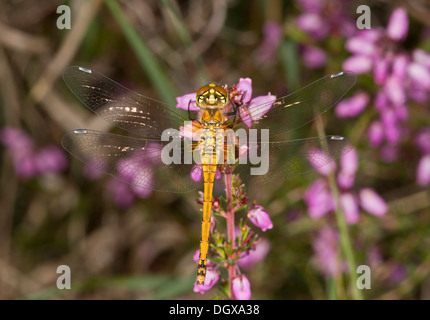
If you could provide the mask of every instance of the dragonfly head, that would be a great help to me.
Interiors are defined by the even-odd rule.
[[[228,93],[226,89],[211,82],[209,85],[201,87],[196,94],[196,102],[199,107],[203,109],[208,108],[214,109],[219,108],[221,109],[225,107],[228,101]]]

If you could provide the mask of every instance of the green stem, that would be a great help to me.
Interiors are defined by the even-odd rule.
[[[361,291],[358,288],[356,284],[357,282],[357,277],[356,268],[357,266],[346,222],[343,212],[340,208],[339,201],[339,191],[333,174],[328,175],[328,179],[330,190],[336,202],[336,209],[335,214],[340,236],[340,243],[343,254],[347,262],[349,276],[350,278],[350,287],[351,293],[353,298],[357,300],[362,300],[363,298]]]
[[[121,7],[116,0],[104,0],[111,13],[123,31],[124,35],[135,52],[139,62],[147,74],[161,98],[170,105],[175,105],[175,90],[173,85],[159,64],[153,53],[143,41],[138,33],[129,22],[126,15],[122,11]]]
[[[357,287],[357,278],[356,267],[357,267],[351,241],[346,222],[344,214],[340,207],[339,196],[339,190],[335,178],[334,171],[327,176],[330,190],[334,199],[336,203],[336,208],[335,212],[337,225],[339,230],[340,238],[340,243],[342,251],[344,257],[347,262],[349,278],[350,278],[350,289],[353,299],[362,300],[363,298],[361,291]],[[325,136],[325,132],[323,122],[320,117],[316,119],[316,125],[318,133],[321,138]],[[328,153],[326,145],[322,146],[324,147]]]

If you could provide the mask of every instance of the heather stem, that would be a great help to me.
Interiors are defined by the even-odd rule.
[[[357,266],[348,230],[343,211],[340,209],[339,200],[339,191],[335,182],[335,178],[332,174],[328,177],[330,189],[337,204],[335,212],[337,224],[339,230],[340,238],[340,245],[347,263],[349,276],[350,276],[350,287],[353,298],[359,300],[363,299],[361,292],[356,285],[357,278],[356,269]]]
[[[234,249],[235,246],[234,235],[234,210],[232,206],[232,177],[231,173],[225,173],[224,177],[225,177],[226,194],[227,206],[227,212],[226,216],[227,224],[227,237],[228,243],[232,243]],[[228,268],[229,282],[229,294],[230,299],[234,299],[234,294],[232,288],[232,282],[236,275],[236,270],[234,265],[229,264],[227,268]]]
[[[356,268],[357,267],[350,237],[343,211],[340,209],[339,198],[339,191],[334,174],[333,172],[328,175],[328,181],[330,190],[336,203],[336,209],[335,211],[337,226],[339,230],[341,251],[346,260],[347,264],[350,281],[350,291],[354,299],[359,300],[363,299],[361,291],[357,288],[356,283],[357,279]],[[320,137],[324,137],[325,133],[323,123],[321,118],[317,118],[316,123],[318,133]],[[325,148],[328,146],[322,146]]]

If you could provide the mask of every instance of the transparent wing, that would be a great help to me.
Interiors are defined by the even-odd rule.
[[[75,66],[66,68],[63,74],[63,79],[71,90],[84,105],[101,117],[112,124],[118,127],[148,139],[155,139],[159,140],[163,131],[170,128],[179,129],[188,119],[184,113],[175,112],[167,105],[163,103],[136,93],[95,71],[86,68]]]
[[[123,181],[143,189],[174,192],[188,192],[201,187],[202,183],[195,182],[189,177],[193,164],[166,164],[161,161],[161,152],[167,142],[142,139],[84,129],[70,131],[63,136],[62,143],[63,147],[73,155],[85,163],[99,170],[109,174]],[[184,148],[176,150],[180,150],[182,159],[184,159]]]
[[[252,187],[261,188],[270,185],[277,185],[300,174],[329,165],[332,161],[349,152],[353,147],[349,140],[343,137],[330,135],[322,138],[312,138],[279,142],[257,143],[250,143],[248,157],[250,157],[252,151],[260,157],[259,161],[254,161],[254,165],[249,161],[245,164],[238,164],[234,171],[235,173],[239,173],[243,181]]]
[[[284,141],[288,139],[287,133],[304,125],[312,121],[317,117],[328,110],[336,104],[356,82],[356,75],[349,72],[339,72],[324,77],[314,82],[291,94],[277,99],[267,112],[270,103],[266,103],[252,108],[249,115],[253,120],[253,128],[261,129],[266,128],[270,130],[270,137],[271,141]]]

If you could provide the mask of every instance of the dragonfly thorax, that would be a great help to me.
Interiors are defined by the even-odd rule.
[[[218,124],[218,125],[224,122],[224,117],[221,111],[222,110],[214,109],[205,109],[200,118],[200,123],[204,126],[209,126],[214,124]]]
[[[228,93],[226,89],[211,82],[209,85],[202,87],[197,91],[196,96],[196,102],[198,106],[202,109],[214,109],[216,108],[221,109],[225,107],[228,101]]]

